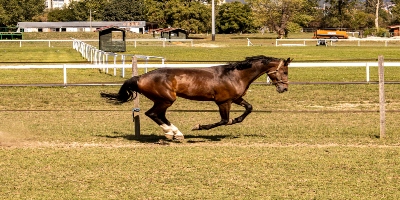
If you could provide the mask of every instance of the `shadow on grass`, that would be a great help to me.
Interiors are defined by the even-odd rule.
[[[144,135],[136,136],[131,134],[127,134],[119,132],[115,132],[111,135],[99,135],[99,137],[114,138],[123,138],[123,139],[135,141],[143,143],[145,143],[166,144],[170,142],[175,143],[184,143],[182,142],[191,143],[213,142],[220,141],[226,138],[231,138],[229,139],[237,138],[236,136],[228,135],[213,135],[209,136],[205,135],[185,135],[185,139],[183,141],[177,140],[168,140],[162,135],[157,135],[153,134],[149,135]]]

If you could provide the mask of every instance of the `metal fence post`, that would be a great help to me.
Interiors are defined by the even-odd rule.
[[[139,96],[138,94],[134,100],[134,107],[132,111],[133,116],[133,120],[135,128],[135,136],[138,137],[140,136],[140,117],[139,113],[140,109],[139,104]],[[134,76],[138,76],[137,59],[136,55],[135,57],[134,55],[132,58],[132,77]]]

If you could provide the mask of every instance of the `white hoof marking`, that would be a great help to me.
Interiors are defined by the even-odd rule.
[[[172,139],[183,140],[184,138],[183,134],[181,133],[177,127],[172,124],[169,126],[165,124],[160,125],[160,126],[164,132],[166,138],[172,140]]]

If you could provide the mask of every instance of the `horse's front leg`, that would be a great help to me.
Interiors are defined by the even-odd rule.
[[[247,102],[242,98],[241,98],[234,100],[234,103],[241,106],[245,108],[245,110],[243,114],[238,117],[234,119],[233,119],[231,124],[239,123],[243,121],[247,116],[247,115],[251,113],[253,108],[252,105]]]
[[[212,124],[202,125],[198,124],[194,126],[192,130],[207,130],[223,125],[227,125],[233,122],[229,120],[229,113],[231,106],[231,101],[229,101],[219,104],[218,104],[220,116],[221,116],[221,121]]]

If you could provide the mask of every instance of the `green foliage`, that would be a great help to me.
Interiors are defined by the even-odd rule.
[[[363,11],[357,10],[352,16],[351,14],[351,19],[349,22],[349,27],[356,30],[374,26],[374,20],[375,16],[373,14],[369,14]]]
[[[364,32],[365,35],[372,35],[378,37],[389,37],[390,35],[390,34],[387,29],[381,28],[377,29],[373,28],[368,28],[370,29],[366,29]]]
[[[104,8],[103,19],[105,21],[146,21],[146,8],[145,1],[143,0],[113,0]]]
[[[149,13],[151,15],[150,19],[158,20],[154,22],[158,22],[160,27],[174,27],[181,28],[187,30],[191,33],[204,33],[211,30],[211,8],[205,5],[198,1],[190,1],[172,0],[164,3],[158,2],[152,3],[152,8],[149,9]],[[156,16],[157,13],[160,16]]]
[[[304,17],[307,15],[304,11],[303,7],[309,8],[307,1],[303,0],[281,0],[277,1],[269,0],[248,0],[247,2],[252,9],[256,17],[266,26],[273,30],[277,33],[279,38],[281,38],[285,35],[287,35],[287,26],[289,22],[293,22],[294,17],[300,14],[302,17],[297,17],[297,23],[307,23],[303,19],[310,20],[314,17],[310,16]]]
[[[392,25],[393,24],[400,24],[400,6],[395,6],[391,8]],[[397,5],[400,5],[400,0],[392,0],[393,3]]]
[[[6,10],[2,7],[4,6],[0,6],[0,26],[2,27],[6,27],[9,21],[9,15],[8,15]]]
[[[291,22],[288,22],[287,26],[286,30],[287,28],[288,33],[297,33],[301,32],[302,28],[299,24]]]
[[[106,0],[88,0],[84,1],[72,1],[68,6],[61,9],[54,9],[48,12],[47,16],[49,21],[89,21],[90,19],[90,10],[91,12],[93,21],[99,20],[103,20],[103,18],[104,8],[108,7],[110,2]]]
[[[92,21],[121,21],[142,20],[155,23],[160,27],[174,27],[186,29],[193,34],[211,32],[211,1],[177,0],[152,0],[148,1],[142,0],[97,0],[71,1],[69,5],[60,9],[45,10],[44,0],[0,0],[0,27],[15,27],[19,21],[90,21],[90,11],[92,11]],[[251,33],[262,27],[266,28],[277,33],[279,38],[290,32],[296,32],[299,26],[306,28],[337,28],[362,29],[375,27],[375,16],[376,0],[367,1],[357,0],[326,0],[326,10],[319,9],[319,0],[247,0],[246,5],[238,2],[226,3],[216,6],[216,27],[218,33]],[[379,27],[400,23],[400,6],[393,6],[389,13],[379,8]],[[393,0],[394,3],[400,4],[398,0]]]
[[[253,32],[258,28],[254,24],[254,17],[250,7],[246,4],[241,3],[236,1],[237,2],[225,3],[218,7],[218,13],[216,23],[217,28],[219,33],[238,33],[242,32],[245,33],[249,33]]]
[[[45,0],[23,0],[25,1],[17,0],[0,0],[0,25],[7,26],[16,26],[18,22],[23,21],[29,21],[33,19],[35,17],[43,13],[43,11],[45,7]]]

